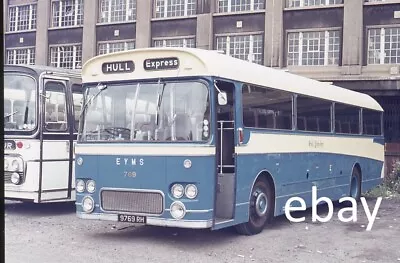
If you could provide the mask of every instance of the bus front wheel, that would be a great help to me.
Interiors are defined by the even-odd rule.
[[[252,235],[260,233],[273,216],[273,210],[274,198],[272,194],[272,187],[268,181],[263,179],[258,179],[254,185],[251,194],[250,198],[249,211],[249,221],[236,226],[236,230],[239,234],[246,235]]]

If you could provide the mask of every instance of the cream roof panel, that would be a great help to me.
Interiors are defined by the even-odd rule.
[[[184,48],[145,48],[108,54],[95,57],[86,62],[82,70],[82,76],[83,82],[102,82],[123,80],[147,79],[192,76],[212,76],[219,77],[256,85],[274,88],[305,95],[308,95],[376,110],[383,111],[382,107],[369,95],[357,92],[283,71],[248,62],[226,55],[213,51],[200,49]],[[170,70],[145,71],[143,64],[146,59],[157,58],[165,58],[167,57],[178,57],[179,61],[179,68]],[[126,61],[131,59],[135,64],[135,71],[128,73],[106,74],[102,73],[102,64],[106,62]]]

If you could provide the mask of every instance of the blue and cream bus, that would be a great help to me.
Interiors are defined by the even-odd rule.
[[[382,107],[373,99],[367,95],[233,58],[214,51],[178,48],[148,48],[109,54],[92,58],[84,65],[82,73],[84,96],[76,153],[76,210],[78,218],[107,220],[173,227],[218,229],[235,225],[239,233],[249,235],[259,233],[273,217],[283,214],[287,199],[295,196],[303,198],[310,207],[312,186],[317,186],[318,194],[337,200],[344,196],[359,198],[361,193],[379,184],[383,175],[384,149],[382,131]]]
[[[83,98],[80,71],[33,65],[4,65],[4,72],[4,177],[4,195],[5,199],[39,203],[44,202],[52,202],[75,201],[75,189],[73,144],[76,142],[81,104]]]

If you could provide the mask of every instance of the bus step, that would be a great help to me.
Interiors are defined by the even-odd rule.
[[[217,217],[215,218],[215,222],[216,226],[218,224],[228,223],[227,222],[233,221],[233,219],[231,218],[224,218]]]

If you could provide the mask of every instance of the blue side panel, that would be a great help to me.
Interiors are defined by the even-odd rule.
[[[322,196],[328,197],[332,200],[338,200],[344,196],[348,196],[350,191],[350,180],[354,164],[359,162],[362,172],[362,192],[367,191],[381,182],[380,176],[383,162],[365,158],[325,153],[287,153],[283,154],[257,154],[239,155],[237,158],[237,174],[236,219],[241,222],[247,221],[248,217],[248,205],[251,188],[258,174],[262,171],[268,171],[272,176],[274,181],[276,197],[275,210],[276,217],[284,213],[284,207],[288,199],[295,196],[303,198],[306,202],[307,206],[311,206],[311,197],[312,186],[316,186],[318,191],[317,199]]]

